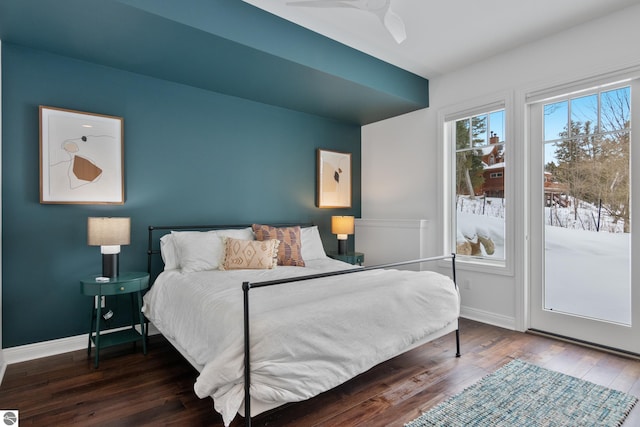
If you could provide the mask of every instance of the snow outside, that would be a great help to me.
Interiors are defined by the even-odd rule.
[[[600,232],[595,231],[598,218],[598,207],[581,201],[578,210],[578,219],[574,220],[574,207],[545,207],[546,254],[545,275],[555,280],[546,280],[545,299],[545,309],[628,325],[631,324],[630,265],[630,234],[623,232],[621,222],[616,223],[602,211],[600,218]],[[495,252],[490,257],[483,251],[483,257],[504,259],[504,202],[502,198],[478,197],[472,199],[467,196],[458,195],[457,208],[458,232],[466,236],[483,235],[489,237],[495,245]]]

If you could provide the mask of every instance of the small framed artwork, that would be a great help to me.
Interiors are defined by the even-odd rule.
[[[352,193],[351,189],[352,185],[351,168],[351,153],[347,153],[318,149],[317,152],[317,206],[320,208],[350,208],[352,204]]]
[[[40,122],[40,204],[124,204],[123,118],[45,106],[39,106]]]

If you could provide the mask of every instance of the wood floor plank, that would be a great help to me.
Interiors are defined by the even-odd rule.
[[[632,365],[624,364],[622,371],[610,385],[611,388],[627,393],[634,394],[633,388],[640,382],[640,365]]]
[[[480,323],[461,319],[462,358],[456,358],[454,334],[448,335],[375,367],[343,385],[306,401],[287,405],[254,418],[253,426],[301,427],[356,426],[401,426],[514,359],[519,359],[636,395],[640,395],[640,361],[545,337],[511,331]],[[0,386],[0,408],[19,409],[21,426],[71,425],[76,426],[153,426],[162,425],[223,427],[221,417],[213,411],[212,399],[198,399],[194,394],[193,385],[198,374],[161,335],[150,338],[148,356],[128,345],[109,349],[101,355],[100,369],[93,368],[93,359],[87,357],[86,350],[10,365]],[[634,408],[623,427],[640,426],[640,408]],[[243,426],[243,419],[237,416],[230,426],[237,427]]]

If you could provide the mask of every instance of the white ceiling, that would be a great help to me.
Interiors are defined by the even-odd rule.
[[[297,7],[286,4],[289,0],[243,0],[248,3],[363,52],[426,78],[435,77],[566,29],[611,13],[632,5],[640,4],[640,0],[407,0],[391,0],[391,9],[401,16],[406,26],[407,39],[398,45],[375,14],[354,8],[342,8]],[[342,0],[346,3],[365,3],[372,0]]]

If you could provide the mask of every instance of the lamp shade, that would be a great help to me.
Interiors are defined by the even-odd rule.
[[[332,234],[347,235],[354,234],[354,216],[332,216]]]
[[[126,217],[89,217],[87,226],[88,234],[88,246],[130,245],[130,218]]]

